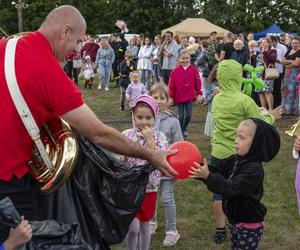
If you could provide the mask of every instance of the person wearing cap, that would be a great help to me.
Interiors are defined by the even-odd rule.
[[[285,45],[286,37],[286,33],[285,32],[281,32],[279,36],[279,43],[283,45]]]
[[[248,42],[254,40],[254,35],[251,31],[249,34],[248,32],[247,39]]]
[[[161,74],[162,79],[163,77],[163,82],[168,85],[171,72],[176,66],[177,65],[178,47],[177,43],[176,42],[173,38],[173,33],[170,31],[166,31],[166,32],[163,37],[163,44],[160,49],[158,53],[159,57],[160,55],[162,59]]]
[[[218,54],[216,58],[216,56],[219,45],[219,43],[217,41],[217,33],[218,32],[214,31],[210,33],[210,37],[208,41],[208,51],[210,52],[209,57],[209,61],[212,66],[214,66],[217,62]]]
[[[221,46],[221,51],[219,59],[219,62],[225,59],[230,59],[231,57],[231,55],[234,50],[233,44],[234,40],[234,36],[232,32],[228,32],[224,34],[224,43],[222,47]]]

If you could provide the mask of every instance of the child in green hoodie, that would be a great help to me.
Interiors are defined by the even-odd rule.
[[[243,72],[242,65],[233,60],[224,60],[218,65],[217,74],[217,78],[219,86],[219,93],[214,98],[212,105],[212,114],[215,124],[215,126],[212,141],[212,151],[209,166],[211,172],[219,172],[220,160],[227,158],[235,153],[235,142],[236,130],[241,121],[251,117],[258,118],[270,124],[281,117],[282,110],[280,106],[270,112],[266,115],[262,115],[261,111],[252,98],[241,92],[241,88],[243,80],[242,74]],[[213,206],[216,223],[216,231],[213,238],[216,244],[222,244],[226,238],[225,221],[225,216],[222,210],[222,196],[214,193],[213,198]]]

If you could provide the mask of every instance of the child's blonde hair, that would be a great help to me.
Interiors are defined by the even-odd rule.
[[[140,79],[140,75],[138,71],[134,71],[129,74],[130,80],[134,74],[138,74],[138,75]]]
[[[184,55],[186,54],[189,55],[189,56],[191,60],[191,55],[188,50],[184,49],[182,49],[179,54],[177,60],[178,58],[178,62],[180,62],[180,58]]]
[[[166,85],[161,83],[154,83],[151,87],[150,92],[150,96],[153,96],[153,94],[158,92],[160,96],[163,95],[165,96],[168,101],[169,99],[169,94],[168,89]]]

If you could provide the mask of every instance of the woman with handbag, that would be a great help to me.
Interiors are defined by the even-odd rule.
[[[268,38],[264,38],[261,42],[261,50],[258,54],[257,52],[256,61],[256,66],[264,66],[265,68],[264,72],[259,74],[258,73],[258,77],[262,79],[264,81],[265,85],[264,89],[260,90],[256,89],[255,91],[259,94],[260,103],[263,108],[265,108],[270,111],[273,110],[274,98],[272,93],[273,91],[274,78],[275,79],[279,77],[278,71],[276,76],[276,70],[274,66],[277,58],[277,52],[276,50],[272,48],[272,44],[270,39]],[[272,67],[273,69],[270,68]],[[268,72],[271,71],[270,73]]]
[[[300,82],[296,80],[296,76],[300,71],[300,37],[293,37],[291,45],[292,49],[285,54],[284,58],[280,61],[285,67],[285,74],[284,78],[282,98],[283,114],[288,115],[298,115],[299,113],[298,107],[299,101],[298,87]]]

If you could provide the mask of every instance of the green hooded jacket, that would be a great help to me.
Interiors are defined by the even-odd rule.
[[[252,98],[241,92],[242,82],[243,82],[242,73],[242,65],[234,60],[224,60],[219,65],[217,71],[217,78],[220,91],[214,98],[212,104],[212,114],[214,119],[215,125],[212,141],[212,156],[219,159],[223,159],[235,154],[235,146],[236,130],[241,121],[251,117],[261,119],[270,124],[273,124],[275,120],[272,115],[262,115],[260,110]]]

